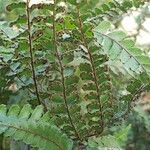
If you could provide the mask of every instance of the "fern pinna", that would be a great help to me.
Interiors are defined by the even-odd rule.
[[[26,101],[34,106],[42,105],[47,116],[48,114],[51,120],[45,122],[42,117],[36,118],[37,124],[32,117],[31,112],[28,111],[29,107],[27,104],[21,111],[17,106],[12,106],[6,114],[6,107],[1,105],[2,116],[1,125],[2,132],[5,132],[7,136],[11,136],[17,140],[22,140],[27,143],[37,147],[42,150],[55,149],[72,149],[72,143],[66,136],[62,136],[58,128],[72,139],[76,141],[85,143],[89,137],[98,136],[104,133],[106,128],[109,126],[120,111],[118,106],[120,101],[123,108],[127,102],[129,106],[133,99],[132,97],[136,91],[141,85],[148,86],[143,78],[136,78],[137,85],[131,90],[127,88],[129,95],[117,97],[114,92],[115,87],[115,83],[119,74],[127,76],[129,75],[131,80],[134,80],[136,74],[144,74],[149,83],[150,63],[150,59],[143,54],[141,50],[135,47],[135,43],[130,39],[122,31],[118,31],[108,20],[127,12],[128,8],[139,7],[145,2],[135,0],[122,2],[112,1],[96,7],[98,3],[92,3],[95,8],[91,11],[90,1],[84,0],[79,1],[73,0],[55,0],[50,2],[31,5],[29,0],[26,3],[19,0],[12,3],[7,6],[7,11],[11,13],[19,9],[21,12],[15,20],[10,21],[9,26],[10,31],[16,29],[16,34],[12,37],[3,31],[3,40],[9,39],[10,45],[2,45],[13,50],[13,55],[11,58],[10,66],[16,66],[13,74],[11,69],[8,76],[17,76],[14,81],[18,84],[19,90],[28,90],[28,96]],[[36,116],[42,116],[41,106],[32,111],[40,111],[40,114],[37,112]],[[28,134],[30,138],[25,140],[24,136]],[[25,117],[21,118],[20,115],[23,113],[25,113]],[[37,140],[31,140],[35,135]],[[43,144],[40,145],[39,140],[42,140]],[[129,81],[128,87],[132,86]],[[58,127],[53,128],[54,124]],[[59,142],[54,141],[58,138]]]

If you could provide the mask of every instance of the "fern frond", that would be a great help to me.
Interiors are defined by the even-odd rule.
[[[122,150],[121,146],[120,145],[119,141],[116,137],[111,135],[106,135],[108,136],[103,136],[91,139],[89,139],[88,144],[87,150],[104,149],[113,149]]]
[[[141,50],[137,48],[134,46],[134,42],[129,39],[126,39],[126,35],[122,31],[106,32],[108,31],[102,32],[100,32],[95,30],[94,33],[98,43],[99,44],[101,45],[104,52],[105,53],[107,54],[111,62],[109,63],[114,64],[116,64],[116,66],[123,67],[130,75],[134,76],[135,73],[140,74],[143,72],[145,72],[150,75],[150,58],[144,55]]]
[[[150,86],[148,82],[147,82],[149,79],[149,77],[143,73],[144,74],[142,74],[136,79],[132,79],[129,84],[128,84],[126,89],[128,92],[128,94],[120,98],[123,100],[123,101],[128,103],[128,110],[129,108],[128,112],[129,111],[133,108],[134,105],[141,95],[141,93],[145,91],[149,91]]]
[[[98,23],[105,18],[107,18],[112,19],[110,18],[119,17],[117,16],[124,14],[122,13],[127,13],[128,10],[134,7],[137,8],[138,8],[145,3],[143,2],[145,1],[137,0],[132,0],[128,1],[128,0],[126,2],[126,0],[122,2],[116,1],[114,0],[110,2],[107,2],[98,7],[96,7],[94,12],[93,13],[92,17],[88,18],[87,21],[93,22],[97,24]]]
[[[72,148],[72,142],[65,136],[67,135],[62,134],[58,128],[56,128],[52,122],[50,124],[50,120],[48,116],[48,113],[44,114],[43,113],[43,108],[42,106],[38,106],[33,110],[32,110],[30,105],[25,105],[22,109],[18,107],[20,106],[15,105],[11,106],[8,111],[5,105],[0,105],[0,134],[4,133],[5,136],[11,137],[15,139],[16,140],[20,140],[26,143],[38,148],[40,150],[71,150]]]
[[[93,84],[95,87],[95,91],[88,94],[87,99],[93,99],[97,100],[94,104],[95,109],[96,107],[96,111],[93,113],[97,116],[100,116],[98,117],[94,117],[96,121],[97,121],[101,128],[100,130],[102,130],[99,132],[102,132],[104,128],[104,119],[103,112],[102,108],[103,108],[100,96],[101,96],[101,93],[98,81],[98,76],[96,68],[97,67],[95,62],[97,59],[95,60],[93,56],[92,52],[88,44],[87,38],[85,34],[86,31],[84,30],[83,25],[81,14],[80,7],[81,3],[77,4],[76,9],[78,20],[78,26],[79,30],[78,31],[81,36],[81,48],[84,52],[86,54],[85,58],[87,61],[87,63],[89,70],[86,70],[88,71],[87,74],[85,72],[87,71],[85,70],[83,77],[87,77],[87,80],[91,80]],[[98,60],[98,62],[100,61],[101,64],[101,61],[102,60]],[[96,56],[97,58],[97,54],[95,54]],[[85,64],[82,65],[86,65],[86,62]],[[86,67],[83,68],[87,68],[87,65]],[[81,71],[83,70],[81,69],[80,69]]]
[[[51,92],[51,97],[52,105],[54,105],[53,109],[52,109],[51,113],[54,114],[54,119],[58,126],[64,130],[70,135],[77,138],[79,140],[81,140],[80,135],[78,129],[78,124],[76,120],[78,114],[76,114],[80,108],[81,107],[77,105],[78,101],[77,84],[79,80],[79,79],[75,74],[76,69],[72,66],[69,64],[73,61],[74,57],[74,53],[68,53],[68,55],[63,54],[63,50],[67,51],[67,47],[64,43],[60,44],[57,35],[62,33],[61,32],[57,27],[60,25],[60,21],[62,20],[63,16],[59,18],[57,18],[57,14],[60,13],[60,10],[63,10],[59,7],[59,2],[55,0],[54,1],[53,8],[52,13],[53,11],[52,20],[52,36],[51,40],[52,48],[53,51],[51,55],[55,58],[54,60],[54,64],[52,64],[53,68],[53,71],[57,74],[57,78],[49,85],[49,88]],[[60,118],[56,117],[58,116],[62,116]],[[73,107],[72,103],[73,101],[74,105]],[[69,128],[68,130],[66,129]]]
[[[148,76],[144,73],[140,75],[136,78],[134,78],[130,79],[129,83],[126,86],[126,94],[121,96],[119,99],[119,101],[121,104],[121,105],[119,104],[120,106],[122,105],[122,108],[120,107],[118,111],[114,116],[113,118],[115,122],[117,121],[121,121],[123,119],[129,118],[128,117],[130,113],[133,109],[138,100],[140,99],[142,92],[148,91],[150,90],[150,86],[148,82],[147,81],[149,80],[149,76]],[[121,109],[122,111],[119,110]]]
[[[74,6],[75,4],[75,15],[73,16],[68,16],[67,20],[66,20],[67,25],[68,29],[72,28],[72,32],[71,36],[75,39],[74,40],[78,41],[78,44],[76,48],[73,49],[78,50],[78,54],[81,58],[79,64],[79,73],[81,81],[80,80],[81,86],[81,97],[85,102],[86,100],[86,107],[85,120],[87,123],[87,127],[89,131],[88,135],[97,134],[103,132],[104,127],[106,123],[110,119],[104,119],[106,118],[110,118],[112,110],[112,106],[111,104],[113,103],[110,77],[108,74],[109,70],[105,64],[107,61],[107,57],[104,56],[106,55],[101,55],[99,52],[100,48],[94,45],[92,30],[90,30],[94,27],[89,23],[84,24],[84,21],[86,17],[84,13],[82,15],[82,2],[80,3],[73,3]],[[71,20],[71,26],[67,21],[69,20]],[[111,105],[111,108],[106,107],[108,106],[107,104]],[[76,16],[78,19],[77,23],[76,21]]]
[[[26,10],[24,8],[26,7],[26,3],[25,2],[21,2],[20,1],[16,2],[14,4],[14,2],[8,5],[7,5],[6,9],[9,11],[12,11],[16,9],[21,9]]]

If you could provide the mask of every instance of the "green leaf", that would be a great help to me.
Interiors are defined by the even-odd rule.
[[[0,22],[0,30],[2,30],[5,35],[11,39],[12,39],[18,36],[18,31],[15,30],[8,26],[8,23],[4,22]]]
[[[121,150],[122,150],[122,149],[118,143],[116,138],[114,136],[108,135],[109,136],[104,136],[96,138],[90,139],[88,142],[88,146],[87,150],[93,150],[104,149],[108,150],[112,148],[114,149]]]
[[[8,5],[7,5],[6,9],[9,11],[11,11],[15,9],[21,8],[25,8],[26,7],[26,3],[24,2],[20,2],[18,3],[12,3]]]
[[[43,115],[43,117],[40,115],[43,114],[43,110],[42,106],[37,106],[35,110],[31,113],[31,108],[29,105],[25,105],[21,110],[18,105],[14,105],[9,109],[7,115],[6,113],[6,109],[5,105],[0,105],[0,133],[5,133],[5,136],[10,136],[16,140],[20,140],[26,143],[43,150],[68,150],[72,150],[72,141],[68,139],[66,135],[62,134],[60,131],[54,124],[47,122],[47,116]]]
[[[112,38],[118,41],[119,41],[123,40],[126,36],[127,35],[123,32],[121,31],[114,31],[108,34],[111,38]]]
[[[108,31],[110,28],[111,30],[111,23],[108,21],[102,21],[94,30],[104,33]]]
[[[126,70],[130,75],[135,76],[135,73],[140,74],[143,72],[146,72],[149,76],[150,74],[150,58],[144,55],[144,53],[142,56],[142,51],[134,46],[134,45],[131,41],[128,45],[127,42],[127,41],[124,42],[125,34],[121,32],[111,32],[107,34],[108,33],[103,33],[96,30],[94,30],[95,38],[96,38],[98,43],[102,46],[103,51],[107,54],[109,58],[112,62],[110,63],[115,64],[115,63],[117,64],[120,62],[120,66]],[[119,66],[115,66],[117,67]],[[125,44],[122,44],[123,43]]]

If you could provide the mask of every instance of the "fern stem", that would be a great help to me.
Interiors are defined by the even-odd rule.
[[[100,93],[99,93],[100,91],[98,83],[97,75],[95,66],[94,65],[94,61],[91,53],[87,43],[86,40],[83,30],[83,25],[80,15],[80,7],[78,3],[77,8],[77,12],[79,25],[79,29],[81,33],[82,39],[82,41],[88,52],[89,57],[92,69],[92,73],[93,75],[94,81],[96,88],[98,103],[100,115],[100,125],[102,129],[101,132],[103,132],[104,126],[104,122],[103,113],[101,101],[100,97]]]
[[[29,6],[30,0],[27,0],[26,10],[27,14],[27,18],[28,30],[28,39],[29,45],[30,59],[32,73],[32,77],[34,82],[35,91],[36,95],[39,105],[43,104],[42,105],[44,106],[46,112],[47,108],[45,104],[41,102],[39,93],[37,81],[36,76],[34,63],[33,48],[32,38],[31,31],[30,15],[30,8]]]
[[[64,69],[61,59],[61,55],[58,50],[57,47],[56,31],[55,24],[55,20],[56,12],[55,10],[56,0],[54,0],[53,15],[53,42],[54,50],[55,50],[59,65],[60,69],[61,78],[63,91],[63,97],[65,106],[69,120],[69,121],[71,125],[74,130],[76,137],[81,141],[82,141],[78,132],[74,124],[70,113],[69,108],[67,101],[66,87],[65,84]]]

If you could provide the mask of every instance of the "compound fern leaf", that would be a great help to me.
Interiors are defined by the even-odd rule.
[[[42,106],[38,106],[33,110],[32,110],[30,105],[25,105],[22,109],[18,107],[20,106],[15,105],[11,106],[8,111],[5,105],[0,105],[0,133],[4,133],[5,136],[11,137],[16,140],[20,140],[34,147],[36,147],[40,150],[71,150],[72,148],[72,142],[68,139],[66,135],[62,134],[59,130],[54,124],[49,122],[48,113],[44,114],[43,113],[43,108]]]

